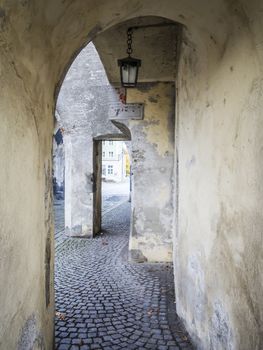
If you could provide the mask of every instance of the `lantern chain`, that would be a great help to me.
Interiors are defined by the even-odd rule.
[[[128,48],[127,49],[127,53],[129,56],[130,57],[133,51],[132,48],[132,36],[133,32],[132,28],[128,28],[127,33],[127,44]]]

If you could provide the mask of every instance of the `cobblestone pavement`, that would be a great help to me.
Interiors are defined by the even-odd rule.
[[[54,199],[54,211],[55,231],[55,247],[57,247],[68,237],[65,237],[64,230],[64,200],[58,200]]]
[[[92,239],[68,238],[56,247],[55,278],[56,302],[55,334],[56,349],[60,350],[93,349],[107,350],[128,349],[154,349],[158,350],[193,349],[190,344],[185,333],[176,317],[174,299],[172,266],[168,264],[133,264],[128,262],[128,250],[130,203],[126,202],[105,214],[103,230],[104,234]],[[59,212],[59,204],[54,210]]]
[[[130,184],[129,179],[125,181],[120,183],[112,183],[102,182],[102,217],[111,210],[129,199]]]
[[[103,197],[102,204],[102,218],[110,211],[123,203],[128,201],[129,197],[128,195],[107,195]]]
[[[55,245],[56,247],[62,243],[67,237],[65,236],[64,227],[64,200],[58,200],[54,199],[55,225]],[[103,222],[105,214],[109,213],[112,210],[125,202],[129,201],[129,194],[119,194],[121,193],[113,194],[105,192],[107,193],[102,195],[102,222]]]

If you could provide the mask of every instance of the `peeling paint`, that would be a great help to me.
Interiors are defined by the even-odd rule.
[[[146,139],[149,144],[155,144],[158,154],[163,157],[165,156],[167,151],[173,153],[173,144],[171,141],[174,126],[170,129],[169,119],[171,113],[174,114],[174,92],[171,88],[171,84],[159,83],[161,84],[150,84],[150,88],[142,90],[141,87],[128,92],[127,101],[129,102],[133,101],[139,103],[144,103],[145,107],[145,112],[143,128],[142,131],[146,134]],[[154,101],[153,100],[153,95],[155,96]]]
[[[132,135],[132,154],[133,186],[134,190],[132,196],[133,218],[130,245],[131,249],[139,250],[150,261],[171,261],[172,257],[172,233],[173,227],[172,223],[173,211],[172,199],[173,187],[173,183],[171,179],[173,172],[174,136],[174,99],[174,83],[157,83],[155,84],[140,84],[138,89],[128,90],[127,100],[130,102],[140,102],[145,104],[145,111],[144,120],[140,122],[131,120],[128,124]],[[152,96],[156,98],[152,102]]]

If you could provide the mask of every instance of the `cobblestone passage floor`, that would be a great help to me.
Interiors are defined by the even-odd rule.
[[[56,246],[55,280],[56,302],[55,334],[56,348],[60,350],[93,349],[109,350],[126,349],[154,349],[161,350],[192,349],[186,334],[181,327],[175,313],[173,285],[172,266],[168,264],[133,264],[128,262],[128,243],[129,233],[130,203],[126,202],[105,214],[103,230],[104,234],[92,239],[68,238],[62,239]],[[57,228],[63,217],[61,213],[62,200],[60,205],[55,205],[55,213],[60,213],[60,219],[57,219]]]
[[[67,238],[64,233],[64,226],[65,228],[64,221],[64,200],[56,200],[55,198],[54,203],[54,211],[55,231],[55,247],[57,247],[59,245]]]

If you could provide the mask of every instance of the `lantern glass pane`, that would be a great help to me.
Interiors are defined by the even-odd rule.
[[[123,63],[122,70],[122,79],[123,85],[132,86],[134,86],[136,83],[137,72],[138,68],[136,65],[124,64]]]
[[[134,85],[136,82],[137,66],[129,66],[129,79],[128,83]]]
[[[122,76],[123,84],[127,84],[129,81],[129,66],[125,64],[122,67]]]

